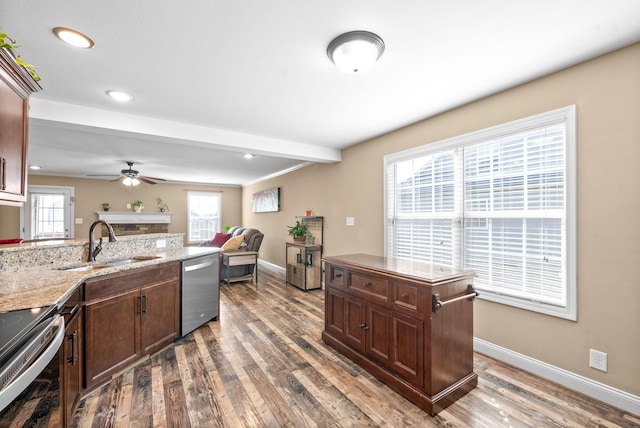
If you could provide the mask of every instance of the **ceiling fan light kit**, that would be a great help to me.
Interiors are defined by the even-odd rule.
[[[331,41],[327,49],[327,55],[334,63],[339,70],[349,74],[360,74],[367,71],[372,68],[383,53],[385,48],[384,41],[376,34],[366,31],[352,31],[340,35]]]

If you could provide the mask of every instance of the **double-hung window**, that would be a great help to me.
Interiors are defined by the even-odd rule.
[[[188,191],[188,243],[197,243],[212,239],[216,233],[220,231],[221,227],[221,193],[217,192],[208,192]]]
[[[575,105],[384,157],[385,159],[385,253],[389,257],[415,260],[477,272],[474,284],[481,298],[570,319],[576,319],[575,229],[576,225]]]

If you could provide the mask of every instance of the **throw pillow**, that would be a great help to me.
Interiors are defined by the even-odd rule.
[[[244,239],[244,235],[241,235],[231,238],[222,245],[222,250],[235,250],[239,249],[239,248],[242,243]]]
[[[210,241],[209,246],[218,247],[222,247],[223,243],[224,244],[230,239],[231,235],[226,233],[216,233],[216,234],[212,240]]]

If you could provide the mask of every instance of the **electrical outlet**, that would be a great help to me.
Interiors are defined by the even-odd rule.
[[[346,217],[346,226],[353,226],[355,225],[355,221],[354,217]]]
[[[157,244],[157,248],[165,248],[166,246],[166,240],[162,239],[158,239],[156,243]]]
[[[600,370],[607,373],[607,353],[591,349],[589,351],[589,363],[590,367]]]

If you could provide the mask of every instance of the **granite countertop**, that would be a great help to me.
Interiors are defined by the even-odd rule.
[[[139,256],[158,256],[156,258],[123,265],[118,265],[90,271],[78,271],[60,270],[67,268],[90,264],[101,264],[100,260],[93,263],[58,264],[54,265],[36,267],[15,272],[3,272],[0,276],[0,313],[23,309],[56,305],[67,300],[81,283],[87,278],[94,277],[129,270],[172,261],[180,261],[204,255],[218,253],[220,249],[212,247],[183,247],[178,249],[169,249],[161,252],[141,254]]]

